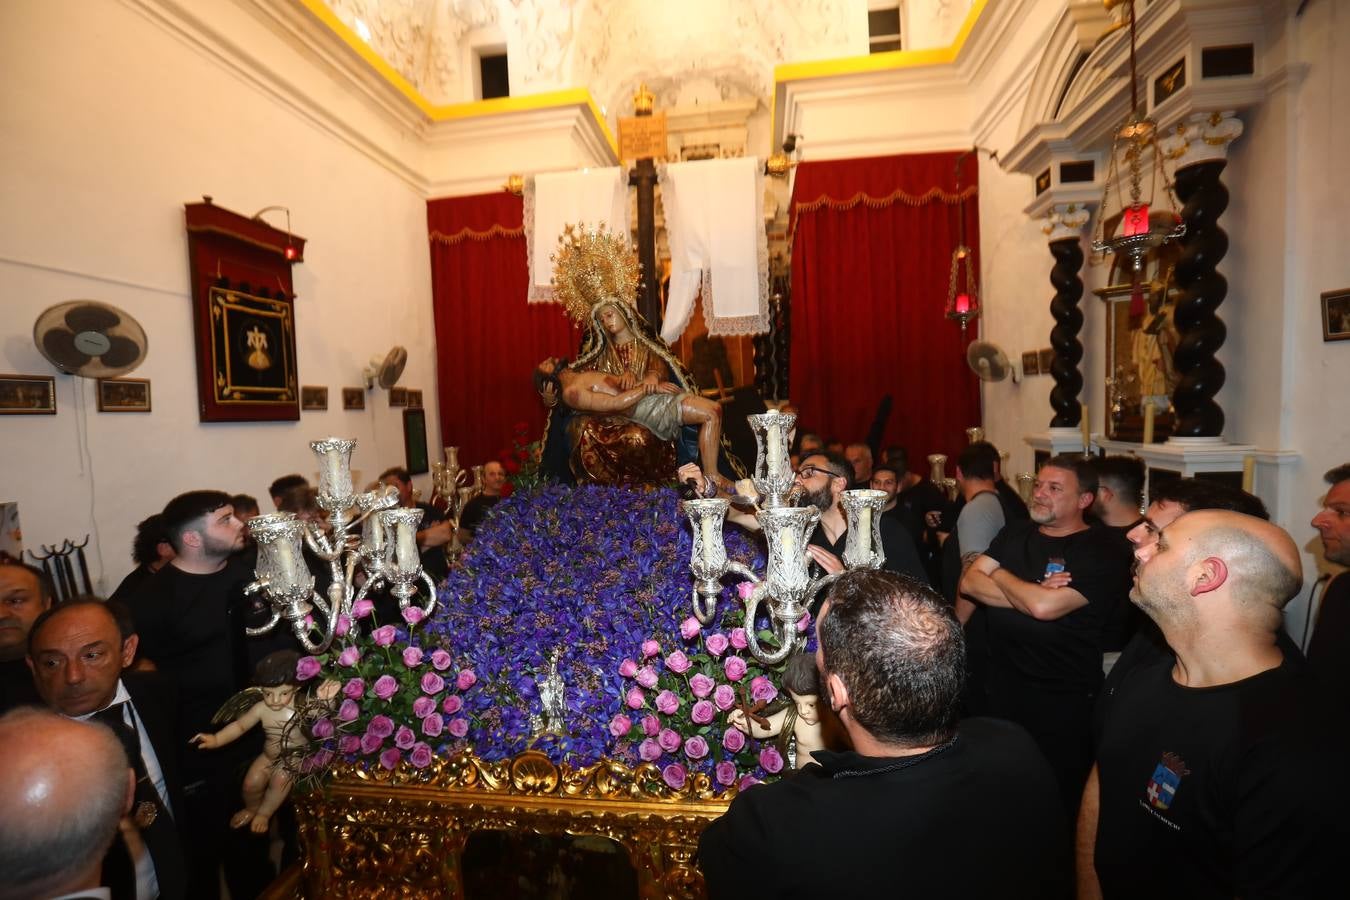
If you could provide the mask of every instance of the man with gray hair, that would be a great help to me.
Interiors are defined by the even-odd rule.
[[[701,837],[698,856],[710,898],[759,896],[781,898],[870,897],[884,894],[923,897],[1060,897],[1069,887],[1068,857],[1063,844],[1064,824],[1051,771],[1028,734],[1014,723],[989,719],[958,719],[964,672],[964,643],[960,624],[937,592],[912,579],[881,571],[856,570],[843,575],[830,589],[817,622],[822,690],[855,748],[848,752],[815,751],[812,762],[789,779],[743,791]],[[971,848],[978,848],[978,864],[971,865]]]
[[[121,744],[109,728],[99,724],[78,722],[38,708],[23,708],[0,717],[0,746],[6,747],[6,764],[0,768],[0,887],[0,900],[40,900],[59,897],[107,898],[106,890],[99,887],[102,861],[132,803],[135,783]]]
[[[1080,897],[1318,897],[1338,880],[1346,793],[1345,771],[1324,710],[1312,711],[1300,667],[1282,652],[1276,640],[1283,608],[1301,587],[1300,553],[1289,535],[1273,523],[1230,511],[1198,511],[1185,514],[1157,532],[1157,541],[1136,547],[1137,575],[1131,598],[1159,627],[1176,656],[1134,668],[1117,689],[1109,715],[1098,729],[1097,764],[1085,790],[1084,810],[1097,810],[1096,833],[1080,828]]]

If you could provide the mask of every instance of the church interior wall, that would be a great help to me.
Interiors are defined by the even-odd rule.
[[[28,548],[91,532],[90,571],[107,591],[130,569],[129,550],[136,522],[182,490],[206,487],[253,494],[268,509],[267,485],[292,470],[316,477],[309,440],[335,434],[358,438],[355,465],[363,481],[405,460],[400,410],[389,408],[384,391],[367,392],[365,412],[343,412],[340,388],[361,384],[360,371],[371,356],[403,343],[410,353],[402,384],[423,389],[431,447],[439,434],[424,197],[403,178],[125,3],[33,2],[5,6],[0,106],[6,140],[0,141],[0,289],[6,311],[0,327],[0,372],[57,375],[57,416],[7,416],[0,425],[0,496],[18,501]],[[299,423],[199,424],[183,205],[205,194],[245,215],[270,204],[289,205],[293,230],[308,239],[305,262],[294,267],[299,383],[329,386],[329,411],[303,413]],[[153,410],[150,414],[97,413],[92,381],[56,373],[34,346],[30,329],[40,311],[73,297],[104,300],[136,316],[148,334],[149,354],[132,376],[151,379]],[[284,216],[271,212],[267,221],[284,226]]]

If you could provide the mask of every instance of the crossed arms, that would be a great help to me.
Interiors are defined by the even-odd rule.
[[[960,581],[958,591],[957,614],[962,622],[968,620],[977,602],[993,607],[1010,608],[1041,621],[1055,620],[1088,604],[1088,600],[1078,591],[1068,586],[1072,580],[1070,571],[1061,572],[1048,576],[1039,583],[1025,581],[1003,568],[998,561],[981,553],[965,571]]]

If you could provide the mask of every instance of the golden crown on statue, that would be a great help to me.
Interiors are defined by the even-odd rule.
[[[635,252],[627,239],[606,230],[603,221],[596,230],[588,230],[583,224],[567,225],[558,242],[558,250],[549,257],[554,263],[552,283],[556,299],[563,303],[569,316],[581,325],[587,323],[595,305],[616,298],[633,305],[640,279],[640,268]]]

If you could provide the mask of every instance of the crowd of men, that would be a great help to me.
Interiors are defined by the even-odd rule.
[[[863,485],[888,494],[881,526],[885,569],[845,573],[815,606],[822,691],[849,744],[821,751],[797,776],[744,792],[703,837],[698,858],[711,896],[866,896],[903,891],[919,896],[1292,897],[1339,896],[1336,849],[1346,834],[1345,703],[1350,654],[1350,578],[1330,581],[1306,657],[1284,628],[1283,609],[1304,582],[1299,550],[1255,497],[1217,482],[1177,479],[1153,483],[1143,515],[1143,469],[1136,459],[1057,456],[1040,466],[1028,506],[1003,479],[997,449],[978,441],[958,456],[955,501],[912,471],[898,447],[876,455],[861,443],[832,450],[804,434],[795,461],[800,498],[822,512],[808,552],[820,573],[840,573],[848,523],[839,506],[842,492]],[[216,491],[192,491],[140,523],[132,554],[138,566],[107,602],[89,597],[55,605],[44,572],[22,564],[0,566],[0,713],[0,731],[19,752],[0,775],[0,897],[214,898],[223,880],[234,898],[255,897],[275,875],[266,841],[228,826],[239,801],[239,778],[259,748],[247,738],[206,753],[188,743],[286,635],[243,642],[243,629],[267,614],[242,592],[253,571],[241,514],[257,513],[256,501]],[[1350,566],[1350,469],[1329,471],[1325,504],[1313,520],[1328,562]],[[271,485],[273,505],[322,526],[312,487],[298,475]],[[456,536],[437,508],[419,503],[425,513],[418,541],[430,564]],[[408,507],[417,503],[406,471],[392,468],[381,477]],[[490,507],[505,480],[494,471],[481,508]],[[679,479],[703,480],[691,465]]]

